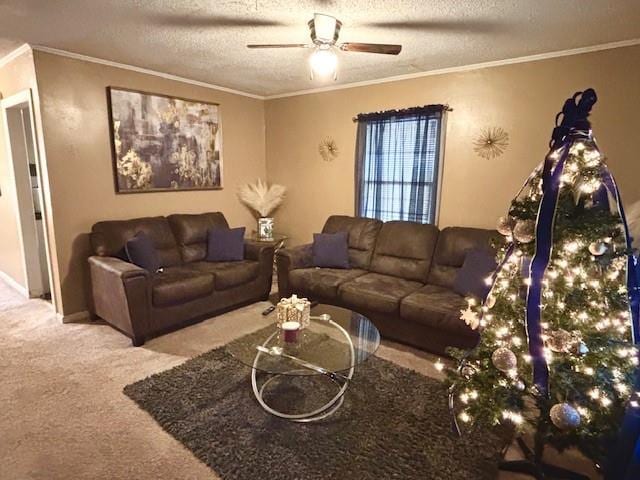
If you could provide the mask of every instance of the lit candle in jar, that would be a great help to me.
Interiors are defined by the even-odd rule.
[[[300,323],[295,321],[284,322],[281,326],[281,328],[284,333],[284,340],[288,343],[292,343],[296,342],[298,338],[298,334],[300,330]]]

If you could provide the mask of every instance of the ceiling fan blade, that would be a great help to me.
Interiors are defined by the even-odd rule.
[[[405,21],[392,21],[370,22],[364,23],[363,26],[375,28],[414,31],[421,31],[458,32],[476,32],[481,33],[485,32],[489,33],[500,29],[500,24],[491,21],[477,20],[407,20]]]
[[[314,45],[302,44],[247,44],[247,48],[255,49],[278,48],[312,48]]]
[[[348,42],[340,45],[339,48],[344,51],[351,52],[374,53],[380,54],[397,55],[401,52],[402,45],[386,44],[360,43]]]
[[[280,21],[266,19],[252,18],[246,18],[218,15],[187,15],[155,15],[150,19],[161,25],[182,28],[205,27],[258,27],[281,26],[288,25]]]

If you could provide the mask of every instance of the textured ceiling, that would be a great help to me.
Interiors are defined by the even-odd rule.
[[[636,0],[439,0],[351,1],[215,0],[64,0],[3,0],[0,4],[0,58],[24,42],[73,52],[168,73],[261,95],[271,95],[326,86],[310,80],[306,60],[309,51],[303,49],[247,50],[246,43],[303,43],[308,41],[307,22],[316,11],[337,16],[343,23],[340,41],[399,43],[404,47],[399,57],[341,52],[338,84],[362,81],[631,39],[640,38],[640,1]]]

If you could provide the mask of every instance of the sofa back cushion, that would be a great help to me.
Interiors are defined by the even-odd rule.
[[[228,228],[229,226],[224,216],[221,212],[210,212],[212,213],[194,214],[176,214],[168,216],[168,220],[175,236],[182,259],[186,263],[190,263],[204,260],[207,256],[208,236],[209,229],[216,227],[221,228]]]
[[[182,263],[174,236],[166,217],[146,217],[134,219],[97,222],[92,228],[91,242],[94,253],[99,256],[113,256],[129,261],[125,250],[126,242],[141,232],[145,233],[151,240],[156,250],[162,267],[178,265]]]
[[[368,269],[370,264],[378,233],[382,225],[381,220],[359,217],[355,217],[335,215],[328,218],[323,228],[322,233],[331,233],[348,232],[349,262],[351,268]]]
[[[473,249],[491,248],[491,239],[498,236],[497,231],[476,228],[464,227],[446,227],[440,233],[435,251],[433,263],[428,279],[428,283],[448,288],[453,288],[454,282],[458,271],[462,266],[465,260],[466,254]]]
[[[404,221],[391,221],[383,224],[378,236],[370,270],[375,272],[421,282],[426,282],[438,236],[438,230],[437,226]]]

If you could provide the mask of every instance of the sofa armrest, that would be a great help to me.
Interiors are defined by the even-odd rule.
[[[149,272],[137,266],[114,257],[91,256],[89,260],[92,292],[96,314],[132,338],[134,345],[141,345],[150,330],[151,291],[151,276]]]
[[[245,241],[244,248],[244,258],[248,260],[260,261],[264,260],[268,260],[270,264],[273,264],[274,250],[274,246],[267,244],[259,242],[249,241]]]
[[[110,275],[123,279],[127,279],[142,276],[148,278],[150,277],[150,273],[146,270],[138,266],[115,257],[93,256],[89,258],[90,265],[103,270]]]
[[[289,272],[295,269],[313,267],[313,261],[312,244],[306,244],[279,250],[276,254],[276,259],[278,282],[279,298],[287,297],[291,295],[291,288],[289,280]]]
[[[299,268],[308,268],[313,266],[313,257],[312,244],[304,244],[298,246],[285,248],[278,251],[276,255],[278,262],[282,262],[283,266],[287,265],[287,270],[291,270]]]

